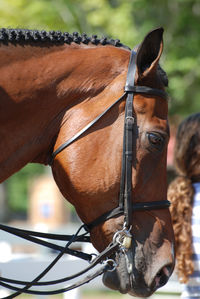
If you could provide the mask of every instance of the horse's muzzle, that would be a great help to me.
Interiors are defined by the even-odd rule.
[[[116,261],[118,265],[115,271],[111,272],[106,272],[103,277],[103,283],[108,287],[113,290],[117,290],[123,294],[128,293],[133,296],[144,297],[148,297],[152,295],[157,289],[166,284],[171,274],[172,270],[171,265],[167,264],[163,264],[160,269],[156,272],[152,274],[151,278],[147,278],[145,274],[149,271],[144,265],[142,269],[137,269],[134,263],[134,259],[132,255],[132,251],[130,250],[125,253],[120,252],[116,257]]]

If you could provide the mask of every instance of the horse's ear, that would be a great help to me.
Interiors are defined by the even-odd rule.
[[[140,78],[145,77],[150,73],[154,72],[157,68],[157,65],[161,56],[163,48],[163,28],[158,28],[148,33],[139,47],[137,51],[136,66],[137,64],[138,77]]]

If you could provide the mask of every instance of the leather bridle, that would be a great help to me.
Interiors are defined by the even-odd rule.
[[[133,211],[142,211],[169,208],[170,202],[167,200],[137,203],[132,204],[132,166],[135,152],[134,151],[136,146],[133,139],[134,133],[134,128],[136,125],[136,121],[133,110],[133,105],[134,95],[138,93],[157,96],[162,98],[167,99],[167,94],[162,90],[144,86],[134,86],[134,81],[136,70],[136,53],[132,50],[131,53],[128,69],[127,77],[124,94],[86,126],[57,149],[53,153],[49,164],[52,165],[55,157],[63,150],[78,139],[84,133],[117,104],[126,97],[124,131],[123,144],[122,159],[121,176],[119,198],[119,206],[105,213],[90,223],[85,224],[78,229],[77,233],[71,236],[67,235],[49,234],[19,229],[0,224],[0,229],[30,241],[50,248],[59,251],[59,253],[46,269],[30,282],[11,279],[0,276],[0,285],[16,292],[3,298],[14,298],[22,293],[45,295],[57,294],[71,290],[90,281],[96,277],[108,271],[114,271],[117,265],[114,260],[110,259],[116,252],[120,250],[125,254],[131,246],[131,240],[132,236],[130,232],[131,228]],[[114,233],[113,240],[95,259],[92,259],[92,255],[87,253],[77,251],[69,248],[71,242],[90,242],[90,238],[86,235],[94,227],[109,219],[120,215],[124,215],[124,222],[123,229]],[[90,265],[80,272],[70,276],[52,281],[44,281],[40,282],[41,278],[44,277],[63,255],[65,253],[90,261]],[[92,275],[87,276],[83,279],[67,287],[51,291],[45,291],[29,290],[33,286],[47,286],[65,282],[78,277],[89,271],[98,264],[105,264]],[[42,238],[56,240],[68,241],[65,246],[60,246],[42,239]],[[79,233],[83,227],[87,231],[81,235]],[[15,286],[20,284],[22,287]]]
[[[160,89],[153,88],[145,86],[135,86],[134,82],[136,70],[136,53],[132,50],[131,52],[124,94],[119,98],[110,106],[107,109],[71,138],[61,145],[58,149],[53,152],[52,156],[51,165],[55,157],[67,147],[74,142],[84,133],[95,124],[96,124],[99,119],[103,117],[106,113],[112,109],[112,107],[126,97],[124,128],[122,159],[121,175],[119,199],[119,206],[105,213],[93,221],[87,224],[85,224],[85,228],[89,231],[94,227],[111,218],[124,214],[124,227],[128,230],[130,229],[132,221],[132,212],[135,211],[151,210],[169,208],[170,202],[167,200],[137,203],[132,204],[132,167],[135,144],[133,144],[134,128],[136,121],[134,116],[133,107],[134,94],[144,94],[157,96],[163,98],[167,100],[168,96],[166,92]]]

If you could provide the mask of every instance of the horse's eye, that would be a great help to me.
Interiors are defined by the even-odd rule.
[[[150,145],[154,147],[155,148],[160,151],[162,150],[165,143],[165,140],[164,135],[163,137],[160,133],[151,132],[147,133],[147,134]]]

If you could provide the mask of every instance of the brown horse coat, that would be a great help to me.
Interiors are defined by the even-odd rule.
[[[29,162],[48,164],[53,150],[57,149],[61,144],[70,138],[113,103],[119,97],[123,94],[130,54],[128,49],[111,45],[97,45],[71,42],[71,44],[60,42],[12,42],[8,41],[0,43],[0,133],[1,137],[0,148],[0,181],[2,182]],[[118,205],[118,198],[120,177],[125,103],[121,101],[96,124],[75,142],[55,157],[52,167],[53,174],[58,186],[63,194],[74,206],[83,222],[87,223]],[[128,292],[133,295],[142,296],[148,296],[167,281],[174,267],[173,234],[169,211],[165,210],[135,212],[133,216],[132,231],[133,238],[132,247],[128,254],[128,259],[131,266],[131,273],[127,271],[128,266],[123,256],[115,256],[119,267],[114,273],[105,275],[104,280],[105,284],[124,293]],[[167,101],[157,96],[136,94],[134,98],[134,110],[137,122],[137,130],[135,135],[136,155],[133,165],[132,197],[135,202],[166,200],[166,157],[169,134]],[[158,64],[163,48],[162,36],[163,30],[159,28],[149,33],[137,51],[137,68],[135,84],[164,89],[163,80],[163,75],[158,72]],[[114,233],[123,227],[123,215],[109,220],[94,228],[91,232],[92,243],[101,252],[112,240]]]

